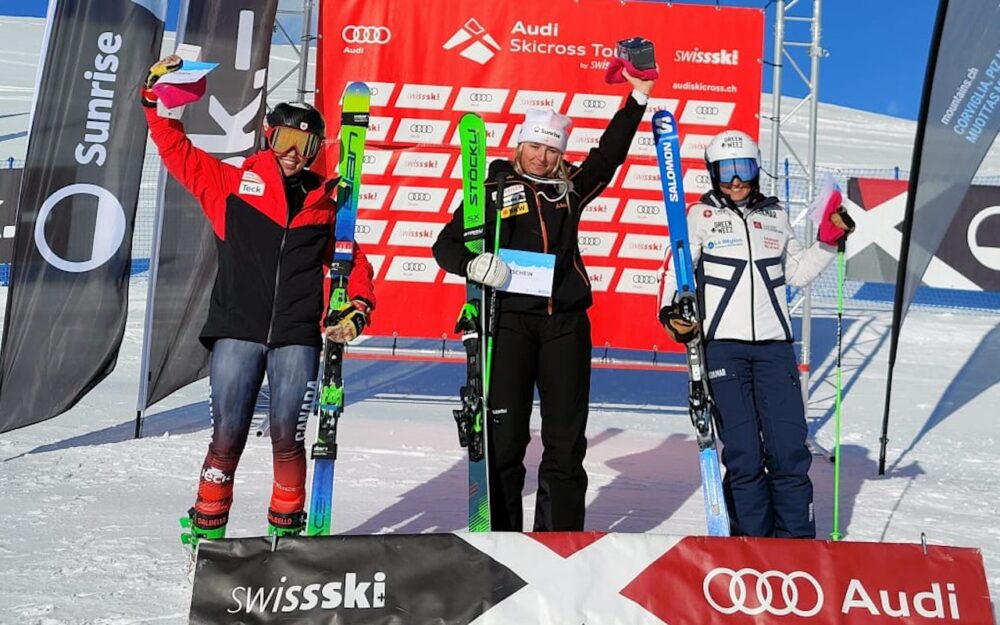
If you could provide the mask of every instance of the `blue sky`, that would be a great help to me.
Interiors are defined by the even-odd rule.
[[[820,64],[820,101],[911,119],[917,118],[928,49],[937,7],[937,0],[826,0],[822,20],[822,45],[830,54]],[[47,0],[6,0],[0,8],[0,13],[10,15],[44,16]],[[766,22],[765,58],[772,61],[774,6],[769,7]],[[780,0],[718,0],[722,6],[766,7]],[[801,80],[789,76],[785,81],[784,94],[794,96],[804,96],[805,88]],[[788,30],[787,39],[807,42],[810,33],[803,24]],[[168,27],[173,28],[180,0],[169,0],[171,22]],[[804,0],[791,13],[801,13],[803,8],[811,11],[812,2]],[[771,92],[771,71],[764,71],[764,90]],[[715,5],[717,0],[685,0],[690,3]],[[298,3],[287,0],[281,6],[290,8]],[[808,64],[805,55],[795,58],[801,64]]]

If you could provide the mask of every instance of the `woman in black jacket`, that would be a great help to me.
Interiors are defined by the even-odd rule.
[[[624,74],[632,89],[623,108],[615,114],[596,147],[578,167],[564,161],[571,120],[551,110],[528,109],[512,160],[492,162],[486,184],[487,241],[493,241],[497,211],[501,211],[500,242],[503,248],[555,255],[554,279],[551,297],[500,292],[489,404],[489,468],[492,530],[523,530],[522,491],[526,472],[523,461],[530,438],[529,424],[536,383],[541,401],[543,454],[539,470],[533,531],[580,531],[584,526],[587,477],[584,467],[591,367],[591,332],[587,310],[592,303],[591,289],[577,241],[581,210],[605,188],[625,158],[644,112],[653,83]],[[511,268],[493,253],[475,255],[464,246],[463,210],[461,206],[442,230],[432,250],[441,268],[492,288],[506,284]]]

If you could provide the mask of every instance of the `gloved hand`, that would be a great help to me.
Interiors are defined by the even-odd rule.
[[[143,84],[141,91],[141,96],[143,105],[149,107],[155,107],[157,103],[158,98],[152,89],[159,78],[168,73],[178,70],[183,65],[183,60],[178,55],[170,55],[158,61],[151,66]]]
[[[833,206],[828,204],[819,225],[818,232],[818,238],[821,242],[832,246],[836,246],[849,234],[855,229],[855,223],[849,215],[842,205]]]
[[[681,305],[678,301],[671,304],[660,309],[659,318],[661,323],[675,341],[679,343],[685,344],[697,338],[701,323],[688,321],[683,314]]]
[[[466,275],[471,280],[489,287],[497,288],[507,283],[511,274],[510,267],[497,256],[491,253],[483,253],[470,260],[466,268]]]
[[[370,304],[362,298],[355,298],[346,303],[339,309],[330,311],[325,322],[324,334],[327,339],[339,343],[348,343],[362,333],[369,323]]]

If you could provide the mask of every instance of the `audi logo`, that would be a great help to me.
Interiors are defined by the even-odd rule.
[[[632,283],[639,285],[654,285],[658,284],[658,279],[655,275],[637,274],[633,274],[632,279]]]
[[[710,177],[706,174],[697,174],[695,177],[696,181],[701,184],[710,184]]]
[[[402,265],[402,270],[407,271],[412,271],[416,272],[425,271],[427,268],[427,264],[420,262],[403,262]]]
[[[407,192],[407,200],[413,202],[425,202],[431,200],[431,194],[427,192]]]
[[[369,165],[374,164],[376,160],[374,156],[374,155],[369,154],[365,154],[362,160],[363,164]]]
[[[719,107],[715,106],[708,106],[700,105],[695,107],[696,114],[703,115],[719,115],[720,111]]]
[[[780,616],[793,615],[805,618],[815,616],[822,607],[824,599],[822,588],[815,578],[807,573],[799,571],[788,573],[773,570],[762,572],[752,568],[743,568],[737,571],[727,568],[715,568],[705,578],[703,584],[703,594],[711,606],[719,612],[728,615],[738,613],[754,616],[764,613]],[[724,579],[728,578],[728,596],[721,604],[710,590],[710,583],[717,577]],[[814,589],[816,595],[815,604],[807,609],[799,605],[800,587],[803,583]],[[774,595],[771,580],[779,581],[781,596],[779,601]],[[753,582],[752,591],[748,591],[747,580]]]
[[[371,226],[366,224],[356,224],[355,229],[355,234],[368,234],[372,232]]]
[[[641,146],[651,146],[655,145],[653,138],[648,136],[642,135],[637,139],[637,144]]]
[[[488,93],[474,92],[470,94],[469,99],[471,102],[486,103],[493,101],[493,95]]]
[[[589,246],[587,247],[597,246],[601,244],[601,238],[594,236],[581,236],[577,238],[580,246]]]
[[[377,96],[379,93],[379,88],[376,86],[369,86],[369,89],[371,96]]]
[[[660,213],[660,207],[656,205],[641,204],[636,207],[636,212],[641,215],[656,215]]]
[[[602,100],[592,99],[584,99],[582,102],[582,106],[586,108],[593,109],[603,109],[607,107],[607,102]]]
[[[411,132],[418,134],[429,134],[433,132],[433,126],[428,124],[410,124],[409,128]]]
[[[342,38],[346,43],[353,44],[387,44],[391,38],[391,32],[386,26],[370,26],[348,25],[342,29]]]

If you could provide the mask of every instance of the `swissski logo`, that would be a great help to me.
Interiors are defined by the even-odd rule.
[[[191,623],[242,623],[264,625],[287,623],[336,623],[347,625],[399,622],[399,614],[406,614],[406,624],[469,623],[525,586],[525,582],[509,569],[453,535],[443,534],[414,541],[401,536],[381,537],[375,542],[370,536],[332,537],[322,541],[297,537],[282,538],[280,550],[272,552],[266,539],[233,540],[200,549],[190,615]],[[426,575],[422,563],[433,561],[442,567],[438,575]],[[481,597],[484,587],[493,591],[488,599]],[[437,595],[441,601],[427,601]]]
[[[475,18],[471,18],[461,27],[444,43],[443,48],[447,50],[458,49],[460,55],[481,65],[485,65],[489,61],[501,50],[500,45]]]

